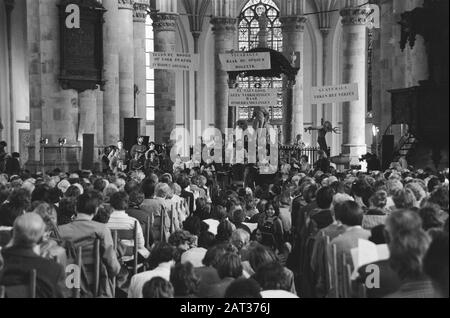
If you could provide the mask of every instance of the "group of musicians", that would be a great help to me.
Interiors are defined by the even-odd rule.
[[[150,142],[147,146],[144,142],[144,137],[138,137],[136,144],[128,152],[124,147],[124,142],[120,140],[117,142],[117,146],[111,146],[106,148],[103,157],[104,170],[108,170],[114,173],[141,170],[147,171],[149,169],[159,170],[161,167],[161,160],[164,156],[164,153],[157,146],[154,142]]]
[[[139,170],[148,171],[149,169],[158,170],[162,169],[165,161],[171,161],[163,146],[157,146],[153,141],[146,145],[144,137],[138,137],[136,144],[128,151],[124,148],[124,141],[118,141],[117,146],[108,147],[105,151],[103,158],[104,169],[114,172],[112,173],[134,171]],[[329,149],[326,142],[326,135],[329,133],[339,133],[339,128],[333,128],[330,122],[326,122],[320,127],[308,127],[304,132],[318,131],[318,143],[321,149],[329,158]],[[306,147],[302,140],[302,135],[298,135],[295,142],[295,146],[303,148]],[[267,123],[259,123],[262,127],[266,127]]]

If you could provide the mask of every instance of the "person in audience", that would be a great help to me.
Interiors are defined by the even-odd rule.
[[[175,298],[174,288],[171,283],[164,279],[160,277],[156,277],[144,284],[143,291],[143,299],[170,299]]]
[[[160,277],[166,280],[166,281],[170,281],[170,277],[171,269],[174,264],[175,249],[170,245],[168,243],[160,242],[153,247],[149,261],[152,269],[148,271],[135,275],[132,277],[128,293],[128,298],[143,298],[143,286],[154,277]]]
[[[39,298],[63,298],[66,289],[65,284],[65,271],[63,267],[52,260],[46,259],[40,256],[40,243],[45,235],[46,226],[41,217],[35,213],[28,213],[23,215],[18,216],[14,222],[13,229],[13,237],[9,246],[2,251],[4,262],[4,267],[0,275],[0,285],[7,287],[7,298],[26,298],[30,297],[28,284],[31,270],[36,270],[37,277],[36,288],[36,296]],[[23,286],[23,288],[13,288],[14,286],[18,287]]]
[[[206,293],[205,298],[224,298],[226,290],[232,282],[236,279],[240,278],[243,274],[243,269],[240,257],[235,253],[228,252],[220,258],[217,264],[217,272],[220,278],[220,282],[209,286],[209,289]]]
[[[67,260],[66,251],[60,244],[62,244],[57,226],[57,213],[54,207],[48,204],[49,203],[42,202],[32,211],[39,215],[40,215],[46,225],[45,233],[42,240],[40,244],[40,256],[41,256],[47,259],[55,260],[65,268],[67,264]]]
[[[348,201],[335,206],[335,210],[336,218],[346,227],[345,232],[331,241],[331,245],[336,245],[337,253],[337,259],[343,259],[344,255],[348,265],[352,263],[351,250],[358,247],[359,239],[368,240],[372,236],[370,232],[362,228],[363,215],[363,211],[359,204],[353,201]],[[343,268],[338,267],[338,275],[343,275]],[[343,291],[339,290],[339,294],[342,295]]]
[[[405,190],[400,190],[395,192],[393,198],[394,203],[397,210],[402,209],[411,209],[417,207],[417,202],[414,194],[411,190],[407,189],[403,189]]]
[[[74,251],[81,246],[87,250],[94,251],[95,240],[99,239],[101,255],[101,277],[104,277],[100,284],[101,288],[100,293],[103,297],[113,297],[113,291],[112,279],[118,275],[121,267],[118,260],[114,247],[111,233],[106,225],[93,221],[94,217],[98,210],[101,203],[101,194],[93,191],[82,194],[77,202],[77,215],[74,221],[68,224],[59,227],[59,231],[61,239],[72,243]],[[89,297],[93,295],[94,275],[94,266],[90,257],[88,257],[88,253],[83,253],[83,263],[91,266],[86,266],[87,270],[87,281],[82,284],[83,288],[82,293],[85,297]]]
[[[392,268],[397,274],[401,281],[400,289],[396,292],[386,297],[390,298],[435,298],[437,294],[430,279],[426,277],[423,266],[424,258],[430,245],[431,240],[427,233],[422,229],[422,222],[418,213],[410,210],[400,210],[391,214],[387,220],[386,228],[388,236],[388,244],[390,252],[390,264]]]
[[[131,244],[137,244],[138,252],[143,259],[147,259],[150,253],[146,248],[146,244],[142,228],[139,221],[129,216],[126,211],[129,207],[128,203],[129,199],[128,195],[124,192],[117,192],[111,197],[110,202],[113,211],[107,224],[106,224],[108,228],[112,231],[134,231],[136,226],[137,236],[137,242],[131,242]],[[126,240],[122,241],[126,246],[130,246]]]
[[[229,243],[231,239],[233,231],[232,223],[227,220],[223,220],[219,225],[217,229],[216,241],[218,244]]]
[[[282,265],[277,262],[271,262],[263,265],[259,267],[254,277],[255,281],[260,285],[263,291],[274,290],[272,291],[279,290],[290,291],[290,284],[289,277],[284,269]]]
[[[365,214],[363,218],[363,229],[370,230],[376,226],[385,224],[387,217],[385,212],[385,208],[387,204],[387,199],[388,195],[385,191],[381,190],[376,192],[369,200],[370,206],[368,210]]]
[[[145,196],[145,200],[141,206],[141,209],[147,213],[150,218],[150,223],[152,238],[153,242],[167,241],[168,239],[168,232],[166,228],[168,222],[170,227],[170,221],[171,220],[167,221],[166,213],[166,209],[165,190],[167,189],[165,186],[159,185],[151,179],[147,179],[143,181],[142,189]],[[159,196],[156,194],[157,186]],[[163,232],[162,227],[164,226],[165,230]],[[163,233],[167,237],[163,237]]]
[[[30,194],[27,190],[23,189],[19,189],[13,191],[8,197],[7,201],[0,206],[0,226],[12,227],[14,222],[17,217],[22,215],[27,212],[31,205],[31,201]]]
[[[194,270],[194,266],[189,262],[182,264],[180,263],[176,264],[174,268],[172,268],[170,276],[170,281],[174,288],[174,294],[175,298],[182,298],[186,299],[190,298],[194,298],[198,291],[199,279],[196,275]]]
[[[439,210],[433,205],[427,205],[419,210],[419,214],[422,220],[423,225],[423,229],[427,232],[437,231],[441,231],[444,225],[442,221],[439,218]]]
[[[449,237],[448,232],[439,232],[434,238],[425,256],[424,261],[424,270],[427,275],[431,278],[434,287],[437,292],[439,297],[445,298],[449,298]]]
[[[257,243],[249,247],[248,256],[248,266],[244,261],[243,265],[245,269],[250,275],[254,275],[258,270],[261,267],[265,265],[270,263],[279,262],[279,260],[275,253],[267,247]],[[284,267],[284,271],[286,272],[286,277],[288,277],[289,285],[289,291],[295,294],[297,293],[295,285],[294,276],[293,272],[289,268]]]
[[[284,236],[283,224],[279,217],[279,208],[272,200],[265,205],[264,213],[261,216],[258,221],[258,227],[261,231],[263,236],[263,241],[266,246],[277,249],[281,249],[282,246],[285,241]]]
[[[261,292],[261,288],[257,282],[253,279],[248,279],[240,278],[232,282],[227,289],[224,297],[227,299],[262,299]]]

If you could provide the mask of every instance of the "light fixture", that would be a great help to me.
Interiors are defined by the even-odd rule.
[[[62,147],[67,144],[67,139],[65,138],[60,138],[59,137],[58,142],[60,146],[61,147]]]
[[[373,125],[372,128],[372,132],[374,137],[377,137],[380,131],[380,130],[377,126]]]

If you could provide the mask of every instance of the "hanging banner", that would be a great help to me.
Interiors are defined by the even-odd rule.
[[[350,102],[359,100],[358,84],[345,84],[334,86],[312,87],[312,97],[311,104],[324,104],[331,103]]]
[[[154,69],[169,70],[195,71],[199,71],[199,55],[197,54],[186,53],[166,52],[149,52],[150,58],[150,68]]]
[[[241,52],[235,53],[220,54],[219,57],[222,64],[224,70],[228,72],[258,70],[266,70],[271,69],[271,58],[269,52],[256,52],[254,53]]]
[[[278,105],[278,97],[279,89],[267,88],[265,89],[231,89],[229,95],[229,107],[273,107]]]

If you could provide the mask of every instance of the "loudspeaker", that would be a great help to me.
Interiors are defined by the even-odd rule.
[[[384,170],[388,169],[390,165],[393,161],[394,159],[395,141],[395,137],[392,135],[384,135],[382,139],[382,166],[383,170]]]
[[[95,144],[94,143],[95,135],[93,134],[83,134],[83,149],[82,154],[83,152],[82,161],[82,169],[85,170],[89,170],[93,171],[94,169],[94,148]]]
[[[136,118],[127,118],[125,119],[124,120],[124,148],[129,151],[130,151],[133,145],[137,144],[137,138],[139,137],[140,127],[140,120],[142,119]]]

